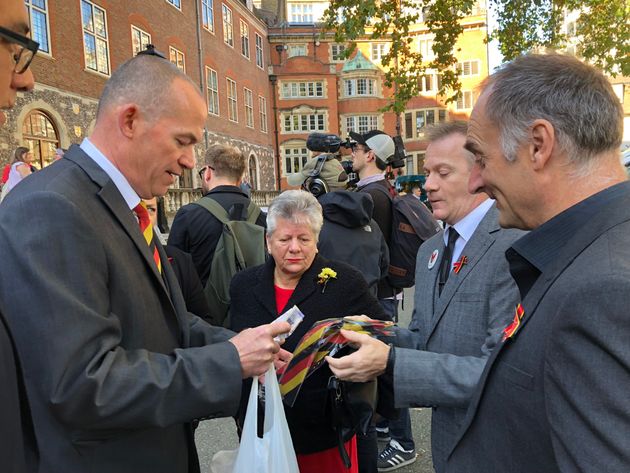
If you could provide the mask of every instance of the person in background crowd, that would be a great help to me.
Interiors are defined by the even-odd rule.
[[[630,292],[630,186],[619,158],[623,132],[623,108],[607,77],[601,71],[570,56],[552,54],[521,56],[488,77],[472,113],[465,147],[476,156],[468,187],[471,192],[485,192],[497,200],[500,226],[532,230],[506,251],[510,271],[521,293],[522,305],[504,334],[504,342],[494,351],[474,394],[459,439],[448,459],[447,472],[495,471],[526,472],[630,472],[630,353],[628,349]]]
[[[35,168],[31,164],[33,160],[33,155],[29,148],[23,147],[19,147],[15,150],[13,162],[9,166],[9,170],[6,181],[3,186],[0,200],[3,200],[10,191],[23,179],[34,172]]]
[[[239,187],[246,168],[246,161],[242,152],[231,146],[217,144],[210,147],[204,157],[204,164],[198,172],[202,180],[203,199],[212,199],[218,202],[227,212],[232,219],[241,220],[244,209],[245,215],[250,201],[249,196]],[[204,288],[210,273],[212,258],[223,229],[222,223],[202,206],[193,203],[184,206],[179,209],[174,219],[169,236],[168,243],[191,255]],[[262,227],[266,226],[264,212],[257,219],[256,224]]]
[[[191,255],[169,245],[165,245],[164,249],[169,262],[173,268],[176,277],[179,283],[186,306],[187,310],[192,313],[209,322],[210,318],[210,310],[196,269],[193,263]],[[158,198],[144,200],[155,232],[158,233],[157,227],[158,215]]]
[[[387,276],[389,261],[389,252],[384,238],[377,223],[372,219],[373,201],[367,193],[350,192],[345,190],[348,177],[339,161],[329,154],[314,157],[304,166],[301,172],[289,175],[286,179],[291,186],[301,186],[303,190],[313,193],[322,207],[324,220],[318,241],[318,250],[323,257],[348,263],[360,271],[368,284],[371,292],[376,296],[379,281]],[[318,176],[312,176],[315,171]]]
[[[140,199],[163,195],[183,171],[194,166],[193,147],[201,140],[208,109],[195,83],[166,59],[149,55],[138,55],[118,67],[107,82],[100,99],[93,133],[78,146],[72,146],[60,161],[36,173],[14,189],[0,207],[0,252],[4,261],[0,279],[0,301],[24,370],[24,382],[31,406],[40,461],[38,472],[186,473],[199,470],[191,423],[194,419],[235,415],[238,407],[243,379],[264,373],[275,358],[288,356],[273,339],[291,328],[284,321],[236,333],[207,324],[187,311],[179,286],[160,243],[155,238],[147,212]]]
[[[37,471],[38,449],[34,434],[29,402],[24,386],[24,377],[14,343],[14,338],[4,314],[0,312],[0,461],[3,471],[15,473],[25,473]],[[3,0],[0,4],[0,127],[6,123],[6,116],[2,110],[8,110],[14,107],[17,91],[28,92],[34,88],[34,78],[29,66],[38,49],[38,44],[29,38],[29,18],[24,2],[20,0]],[[3,272],[7,271],[4,261],[6,253],[2,253]],[[22,251],[22,244],[8,251]],[[4,309],[4,301],[0,300],[0,308]]]
[[[272,257],[263,265],[245,269],[234,276],[230,289],[232,304],[230,310],[231,328],[237,331],[271,322],[296,304],[305,317],[293,334],[286,339],[284,348],[293,352],[302,338],[314,323],[327,318],[359,314],[368,314],[375,319],[387,319],[386,314],[374,296],[370,294],[366,281],[358,271],[348,264],[323,258],[317,251],[318,238],[323,222],[322,207],[311,193],[300,190],[290,190],[282,193],[272,201],[267,218],[268,227],[267,244]],[[327,366],[322,366],[305,380],[293,407],[284,406],[301,473],[327,473],[358,472],[355,436],[343,439],[351,461],[351,467],[346,469],[337,446],[337,434],[333,429],[333,420],[327,407],[329,401],[327,385],[331,374]],[[323,281],[324,268],[332,275]],[[243,398],[243,409],[247,402]]]

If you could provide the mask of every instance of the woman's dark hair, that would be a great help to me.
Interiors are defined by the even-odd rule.
[[[30,149],[26,147],[18,147],[15,151],[14,156],[13,163],[23,161],[23,157],[26,153],[30,152]]]

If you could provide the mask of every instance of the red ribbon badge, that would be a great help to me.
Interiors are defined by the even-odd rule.
[[[524,310],[520,302],[516,307],[513,321],[507,326],[505,328],[503,332],[503,336],[502,341],[505,342],[508,338],[512,338],[520,326],[521,325],[521,321],[524,315]]]
[[[468,263],[468,259],[467,256],[461,256],[453,265],[453,273],[458,274],[462,268],[462,267]]]

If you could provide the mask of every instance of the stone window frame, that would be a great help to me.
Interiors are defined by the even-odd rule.
[[[425,133],[428,126],[438,123],[442,123],[449,120],[447,109],[442,107],[428,107],[419,109],[405,110],[402,122],[403,126],[403,130],[402,133],[405,139],[411,140],[424,139]]]

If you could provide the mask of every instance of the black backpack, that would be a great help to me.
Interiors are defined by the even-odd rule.
[[[377,186],[392,200],[392,224],[389,247],[390,263],[388,274],[388,279],[391,285],[397,288],[406,288],[414,286],[415,278],[416,258],[420,245],[442,229],[427,207],[414,196],[410,195],[401,196],[397,195],[392,196],[385,187]]]

